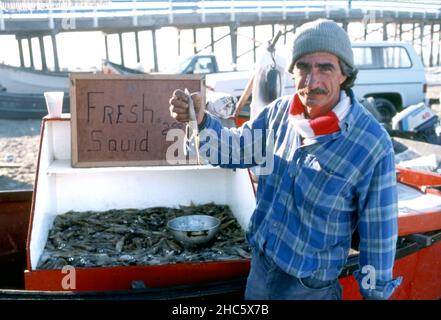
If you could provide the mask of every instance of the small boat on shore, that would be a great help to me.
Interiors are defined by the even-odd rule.
[[[17,120],[32,119],[40,119],[48,114],[44,95],[43,93],[35,94],[12,93],[4,91],[0,91],[0,118],[5,119]],[[69,95],[65,94],[63,102],[63,113],[70,113],[70,102]]]
[[[0,86],[10,93],[23,94],[41,94],[46,91],[58,91],[69,92],[69,72],[58,72],[37,70],[30,68],[16,67],[3,64],[0,64]]]
[[[150,287],[138,286],[136,281],[132,282],[132,289],[104,291],[57,291],[25,290],[24,285],[24,275],[26,268],[26,238],[30,216],[32,197],[32,190],[23,190],[19,191],[0,191],[0,217],[4,222],[0,238],[0,293],[0,299],[65,300],[100,300],[137,299],[156,300],[185,299],[224,299],[242,301],[245,288],[247,271],[242,276],[224,280],[204,283],[193,283],[189,280],[189,284],[165,287]],[[400,236],[397,246],[395,273],[404,276],[405,281],[394,296],[393,299],[441,299],[441,283],[439,279],[439,266],[437,262],[441,249],[441,230],[428,232],[414,233]],[[343,298],[348,300],[359,299],[358,286],[352,275],[358,264],[358,252],[353,251],[340,277],[340,282],[344,290]],[[406,226],[403,220],[401,228]]]
[[[230,265],[236,273],[235,277],[224,277],[225,266],[204,262],[195,262],[191,265],[185,264],[150,266],[147,270],[135,266],[120,268],[77,268],[77,279],[86,279],[88,284],[102,289],[63,291],[25,289],[25,276],[29,274],[26,258],[26,240],[31,221],[33,192],[29,190],[0,192],[0,218],[3,222],[0,226],[0,272],[0,299],[65,300],[98,300],[133,299],[161,300],[180,299],[226,299],[240,301],[243,297],[249,265],[249,260]],[[441,221],[439,217],[441,212],[439,187],[441,183],[441,174],[420,172],[410,169],[397,167],[397,179],[400,183],[399,188],[400,214],[398,220],[399,233],[394,274],[405,277],[403,282],[391,299],[441,299],[441,285],[439,257],[441,253]],[[343,300],[361,299],[356,281],[352,275],[354,270],[358,268],[358,244],[357,233],[354,233],[351,253],[339,279],[343,289]],[[421,155],[438,150],[439,146],[434,146],[398,139],[399,143],[415,150]],[[219,280],[205,282],[197,281],[197,275],[188,271],[198,267],[204,273],[210,270],[218,270]],[[153,282],[144,280],[151,278],[152,271],[161,279],[173,278],[176,283],[180,281],[185,283],[172,285],[152,286]],[[116,281],[102,281],[114,273],[120,279],[126,272],[130,275],[127,286],[116,287]],[[59,277],[60,270],[52,270],[45,275],[46,271],[34,270],[45,282],[50,283],[51,279]],[[185,282],[177,276],[181,273],[186,273]],[[43,121],[62,121],[47,119]],[[105,290],[106,286],[115,288]]]
[[[65,92],[65,97],[63,103],[63,112],[69,112],[69,72],[63,72],[42,71],[29,68],[16,67],[3,64],[0,64],[0,118],[17,120],[28,119],[40,119],[47,114],[46,101],[45,103],[44,92],[51,91],[61,91]]]
[[[106,59],[102,59],[102,73],[105,74],[130,75],[141,74],[145,74],[145,73],[139,70],[128,68],[120,64],[115,63],[110,61]]]

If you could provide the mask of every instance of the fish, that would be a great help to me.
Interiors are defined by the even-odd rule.
[[[77,212],[71,211],[61,214],[56,217],[50,230],[45,247],[37,265],[37,269],[60,269],[67,265],[78,267],[97,267],[143,265],[159,265],[192,262],[227,261],[250,259],[251,252],[243,231],[227,205],[209,203],[198,205],[192,203],[186,206],[170,207],[155,207],[139,209],[114,209],[100,212],[90,211]],[[195,214],[202,214],[214,216],[221,221],[219,231],[213,241],[208,245],[192,248],[187,248],[175,239],[167,228],[167,222],[176,217]]]

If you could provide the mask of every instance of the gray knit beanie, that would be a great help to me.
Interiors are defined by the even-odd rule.
[[[317,20],[306,23],[299,27],[294,35],[293,54],[293,62],[297,61],[302,56],[306,54],[320,51],[332,53],[348,64],[352,69],[354,66],[353,53],[350,40],[345,30],[332,20],[318,19]]]

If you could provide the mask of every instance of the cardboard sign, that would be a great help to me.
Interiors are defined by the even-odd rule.
[[[173,164],[166,160],[167,149],[173,144],[176,150],[178,137],[173,141],[167,141],[167,135],[170,129],[180,129],[183,135],[185,128],[185,124],[176,122],[170,115],[169,108],[169,100],[174,90],[187,88],[191,92],[199,91],[204,96],[202,76],[198,75],[96,75],[72,74],[70,93],[71,100],[72,138],[72,167],[81,167],[138,166],[143,165],[168,165]],[[178,143],[181,150],[174,152],[174,156],[186,159],[183,150],[183,144]]]

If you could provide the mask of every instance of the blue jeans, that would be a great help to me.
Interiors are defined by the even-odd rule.
[[[245,295],[246,300],[342,300],[342,290],[340,285],[338,279],[327,281],[318,280],[311,277],[301,278],[297,278],[286,273],[276,265],[262,252],[254,252],[251,261],[251,267],[246,286]]]

